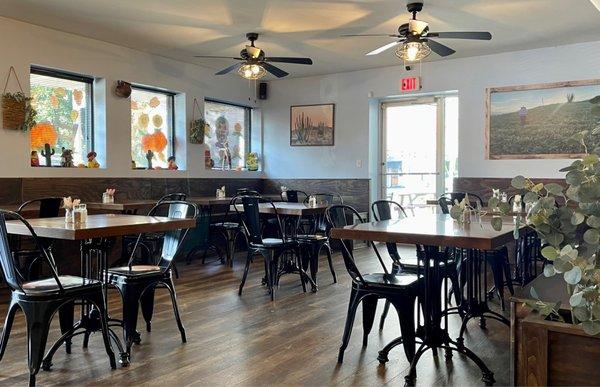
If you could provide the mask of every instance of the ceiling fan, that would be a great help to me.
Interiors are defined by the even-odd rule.
[[[377,55],[391,48],[402,45],[396,49],[395,55],[407,62],[413,62],[421,60],[428,56],[432,51],[443,57],[451,55],[457,51],[430,38],[451,39],[491,40],[492,36],[489,32],[459,31],[455,32],[430,32],[429,27],[427,22],[417,19],[417,13],[423,10],[423,1],[407,3],[407,11],[413,14],[409,22],[401,25],[398,29],[398,34],[359,34],[341,35],[344,37],[387,37],[394,38],[394,41],[378,48],[366,54],[368,56]]]
[[[241,61],[218,72],[214,75],[223,75],[237,70],[238,74],[242,77],[247,79],[254,80],[259,79],[265,76],[267,72],[272,74],[279,78],[289,75],[287,72],[269,63],[270,62],[288,63],[297,64],[312,65],[313,61],[309,58],[287,57],[267,57],[263,50],[255,46],[254,42],[258,39],[259,33],[246,33],[246,38],[250,41],[250,45],[246,45],[240,52],[240,57],[210,56],[199,55],[194,57],[201,58],[211,58],[232,59]]]

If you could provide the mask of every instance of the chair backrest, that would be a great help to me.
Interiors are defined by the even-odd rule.
[[[187,199],[187,195],[188,194],[179,192],[180,193],[170,193],[165,195],[159,199],[157,203],[161,203],[167,201],[184,201]]]
[[[450,214],[450,206],[454,205],[455,201],[461,202],[467,195],[471,204],[476,206],[483,207],[483,201],[480,196],[476,194],[467,192],[446,192],[438,199],[438,203],[441,209],[444,214]]]
[[[236,190],[236,192],[235,196],[260,196],[260,194],[258,191],[248,188],[240,188]]]
[[[48,264],[51,269],[52,275],[58,286],[61,292],[65,290],[59,280],[55,262],[50,252],[42,244],[30,224],[19,214],[15,212],[0,210],[0,263],[7,284],[13,290],[17,290],[24,291],[21,284],[26,281],[26,277],[19,269],[18,263],[16,262],[10,248],[6,223],[7,220],[14,220],[22,223],[27,228],[30,235],[33,239],[38,250],[40,251],[42,259]]]
[[[337,205],[343,205],[343,199],[341,195],[337,193],[313,193],[305,197],[304,204],[308,204],[311,197],[315,197],[317,205],[324,205],[328,206]],[[318,233],[319,232],[323,233],[328,231],[328,223],[326,220],[324,212],[323,214],[314,215],[313,229],[312,232]]]
[[[373,202],[371,207],[373,215],[376,221],[384,220],[401,219],[407,217],[406,213],[402,206],[398,203],[392,200],[378,200]]]
[[[284,239],[284,234],[282,224],[276,208],[274,204],[271,200],[263,198],[259,196],[239,196],[234,199],[232,205],[236,212],[241,217],[243,229],[250,244],[259,245],[263,244],[262,235],[262,229],[260,221],[260,204],[262,203],[272,207],[278,224],[278,232],[280,237]],[[242,205],[243,211],[239,208],[240,203]]]
[[[357,219],[360,223],[364,223],[364,221],[356,209],[347,205],[334,205],[327,208],[325,212],[325,217],[328,224],[333,228],[341,228],[353,224],[349,219]],[[342,253],[346,269],[354,281],[358,281],[365,285],[363,277],[355,262],[353,254],[353,240],[347,240],[339,239],[342,246]]]
[[[30,206],[34,204],[39,203],[39,209],[38,218],[43,218],[58,217],[60,208],[62,204],[63,198],[59,197],[47,197],[43,198],[40,198],[27,201],[21,204],[16,213],[21,213],[25,209]]]
[[[188,233],[189,229],[176,229],[168,231],[164,233],[162,250],[160,259],[157,265],[166,271],[172,267],[174,258],[176,257]],[[166,217],[177,219],[196,219],[198,215],[199,211],[195,204],[183,201],[164,201],[156,204],[149,212],[147,216],[159,216],[157,215],[166,212]],[[143,235],[139,234],[137,239],[128,264],[129,268],[132,266],[137,248]]]
[[[303,203],[308,195],[304,191],[296,190],[287,190],[281,193],[281,197],[282,201],[293,203],[301,203],[300,198],[302,198]]]

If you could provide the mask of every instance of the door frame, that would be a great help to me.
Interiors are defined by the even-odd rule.
[[[436,104],[436,193],[436,197],[441,196],[445,191],[445,97],[456,97],[457,93],[445,93],[440,94],[424,96],[389,99],[381,100],[379,104],[379,135],[377,179],[377,197],[380,199],[385,199],[384,195],[387,176],[385,172],[387,143],[386,128],[387,124],[385,110],[388,107],[429,104]]]

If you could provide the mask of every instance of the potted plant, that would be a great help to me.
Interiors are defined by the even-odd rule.
[[[526,217],[526,224],[536,231],[542,242],[541,255],[547,259],[543,271],[545,277],[563,277],[559,278],[538,278],[529,288],[529,294],[513,303],[511,342],[516,369],[512,379],[515,384],[560,384],[566,381],[570,384],[596,384],[600,379],[600,369],[587,365],[600,363],[600,304],[600,261],[598,257],[600,249],[600,147],[589,150],[585,140],[589,135],[600,135],[600,126],[590,133],[585,131],[577,133],[571,140],[582,146],[585,155],[559,171],[566,172],[565,185],[537,183],[523,176],[515,176],[511,182],[512,187],[527,192],[522,199],[532,207]],[[565,357],[559,354],[569,352],[568,348],[577,349],[578,355]]]

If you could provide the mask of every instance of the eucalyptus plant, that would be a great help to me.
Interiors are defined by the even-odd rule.
[[[576,134],[571,141],[582,146],[584,153],[582,158],[574,161],[568,166],[559,170],[566,173],[566,188],[556,183],[537,183],[523,176],[515,176],[511,181],[512,187],[526,192],[523,199],[525,203],[531,203],[532,207],[527,216],[527,224],[535,230],[541,239],[544,246],[540,252],[548,261],[543,270],[545,276],[561,275],[566,283],[572,314],[573,323],[582,327],[585,332],[591,335],[600,334],[600,262],[597,258],[600,250],[600,147],[592,150],[588,149],[584,140],[590,133],[584,130]],[[545,315],[553,315],[558,318],[559,303],[548,303],[539,299],[533,288],[530,294],[535,300],[526,303]],[[591,133],[595,135],[600,134],[600,126]]]

